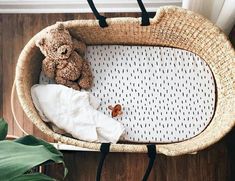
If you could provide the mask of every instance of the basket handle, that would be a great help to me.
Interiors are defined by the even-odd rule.
[[[99,26],[103,28],[108,27],[108,25],[106,21],[106,17],[101,15],[100,15],[95,6],[93,2],[93,0],[87,0],[88,3],[97,20],[99,20]],[[142,18],[141,21],[141,26],[146,26],[150,25],[149,15],[148,14],[146,10],[142,1],[143,0],[137,0],[137,1],[142,13],[141,14]]]
[[[101,152],[99,164],[97,169],[96,180],[96,181],[100,181],[102,169],[104,161],[106,157],[109,152],[110,148],[110,143],[102,143],[100,149]]]
[[[157,152],[156,151],[156,145],[152,144],[148,144],[150,145],[147,145],[148,153],[149,161],[148,166],[145,172],[145,174],[142,180],[143,181],[147,181],[148,178],[152,169],[154,162],[155,161]]]
[[[137,0],[137,1],[142,13],[141,14],[142,17],[141,22],[142,20],[141,26],[146,26],[150,25],[150,22],[148,12],[147,12],[143,3],[142,0]]]
[[[156,157],[157,152],[156,151],[156,145],[152,144],[148,144],[150,145],[147,145],[149,161],[148,166],[146,170],[143,178],[142,181],[147,181],[151,171],[153,167],[154,162]],[[110,150],[110,143],[102,143],[100,148],[100,152],[101,152],[99,164],[97,168],[96,179],[96,181],[100,181],[102,170],[104,162],[105,159]]]

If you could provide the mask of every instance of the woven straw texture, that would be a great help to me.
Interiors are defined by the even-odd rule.
[[[154,18],[150,20],[150,26],[140,26],[141,22],[141,18],[115,18],[107,19],[108,28],[100,28],[97,20],[76,20],[63,22],[66,27],[70,30],[71,35],[84,41],[89,45],[119,44],[124,45],[141,45],[164,46],[179,48],[195,53],[207,62],[213,72],[216,84],[217,92],[216,108],[214,116],[208,127],[199,135],[191,139],[181,142],[169,144],[158,144],[156,147],[158,152],[166,155],[173,156],[196,152],[207,147],[221,139],[234,126],[235,120],[235,52],[227,38],[221,31],[209,21],[197,14],[187,10],[177,7],[163,7],[158,9]],[[41,64],[43,57],[39,50],[35,44],[35,40],[45,29],[33,37],[27,44],[22,51],[19,57],[16,69],[16,89],[21,104],[26,114],[35,125],[42,131],[56,140],[68,144],[97,150],[101,147],[99,143],[90,143],[63,136],[53,132],[40,118],[32,102],[30,91],[32,85],[38,82]],[[110,150],[117,152],[147,152],[147,148],[145,144],[112,144]]]

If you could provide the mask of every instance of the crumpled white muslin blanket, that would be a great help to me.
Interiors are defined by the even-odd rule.
[[[51,122],[59,128],[64,130],[69,133],[74,137],[78,139],[87,141],[92,142],[107,142],[116,143],[124,132],[125,128],[121,123],[108,116],[97,110],[99,106],[100,102],[97,98],[93,96],[88,92],[75,90],[62,85],[54,84],[50,84],[44,85],[39,84],[32,86],[31,91],[32,98],[35,106],[39,113],[42,119],[46,122]]]

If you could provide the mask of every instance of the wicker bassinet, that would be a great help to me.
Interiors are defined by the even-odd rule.
[[[216,83],[217,95],[216,109],[213,119],[207,128],[199,135],[191,139],[181,142],[169,144],[159,144],[156,146],[157,152],[171,156],[179,155],[196,152],[207,147],[221,139],[234,126],[235,120],[235,52],[227,38],[220,30],[210,22],[201,16],[193,12],[176,7],[163,7],[158,9],[154,18],[150,20],[150,26],[140,26],[140,18],[113,18],[107,19],[108,27],[101,28],[97,20],[77,20],[64,22],[64,24],[69,30],[73,37],[80,37],[89,45],[106,45],[110,44],[163,46],[179,48],[195,53],[207,62],[213,72]],[[16,89],[21,104],[26,114],[33,123],[43,132],[56,140],[68,144],[98,150],[100,149],[100,144],[87,142],[60,135],[52,131],[40,118],[32,102],[30,91],[32,85],[37,83],[39,76],[41,63],[43,57],[39,49],[35,45],[35,39],[42,32],[38,32],[27,44],[22,51],[19,57],[16,69]],[[112,144],[109,150],[117,152],[147,152],[147,148],[145,144]]]

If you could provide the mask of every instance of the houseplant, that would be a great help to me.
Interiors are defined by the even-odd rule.
[[[64,168],[64,178],[67,173],[67,169],[64,162],[62,153],[50,144],[46,142],[31,135],[29,135],[10,141],[6,139],[8,129],[8,125],[4,119],[0,118],[0,173],[2,181],[54,181],[56,180],[43,174],[38,172],[35,172],[33,168],[46,164],[57,163],[63,164]]]

